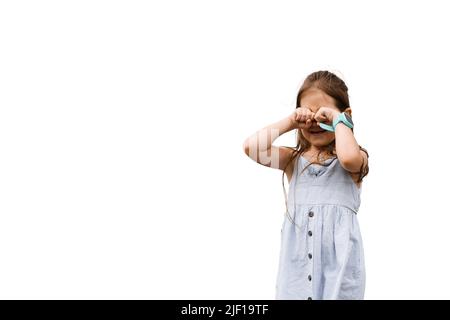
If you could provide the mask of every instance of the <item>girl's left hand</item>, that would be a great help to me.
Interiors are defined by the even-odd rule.
[[[322,123],[328,123],[332,124],[335,117],[338,116],[339,112],[336,110],[329,107],[320,107],[316,113],[315,114],[314,118],[317,122]]]

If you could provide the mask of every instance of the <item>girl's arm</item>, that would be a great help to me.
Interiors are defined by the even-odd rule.
[[[298,127],[295,120],[295,112],[291,115],[259,130],[244,141],[243,147],[245,154],[258,163],[265,166],[283,170],[290,159],[294,150],[287,147],[282,147],[273,146],[272,143],[281,135]]]
[[[283,170],[286,168],[286,173],[289,179],[289,177],[293,167],[293,162],[289,162],[294,151],[296,150],[294,148],[273,146],[272,143],[281,135],[296,128],[305,129],[309,129],[311,126],[314,119],[314,114],[310,109],[301,107],[294,109],[296,110],[287,117],[270,125],[265,127],[246,139],[243,145],[244,151],[251,159],[265,166]],[[289,167],[285,166],[289,163]]]
[[[336,149],[337,156],[341,164],[344,169],[350,172],[355,173],[359,172],[363,164],[365,165],[368,161],[367,155],[364,151],[360,150],[359,144],[357,142],[351,129],[341,122],[337,124],[335,129]],[[340,112],[335,112],[333,115],[333,121],[338,116]]]

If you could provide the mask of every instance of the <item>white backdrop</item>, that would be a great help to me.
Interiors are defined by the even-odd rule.
[[[448,33],[450,26],[445,1],[204,1],[6,1],[0,3],[0,299],[273,299],[284,210],[281,171],[255,164],[242,150],[244,139],[255,131],[292,113],[297,92],[306,75],[316,70],[329,70],[338,74],[348,84],[357,142],[369,151],[370,173],[364,180],[359,218],[365,249],[367,276],[366,299],[450,299],[449,222],[447,122],[449,118],[448,76],[450,71]],[[276,144],[295,146],[294,135],[289,133],[277,139]]]

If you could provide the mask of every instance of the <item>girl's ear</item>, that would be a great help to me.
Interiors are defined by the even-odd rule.
[[[349,107],[345,109],[344,112],[348,113],[351,117],[351,108]]]

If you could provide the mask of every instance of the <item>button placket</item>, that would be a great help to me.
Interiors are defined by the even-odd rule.
[[[311,293],[307,300],[312,300],[312,290],[313,292],[312,283],[313,264],[312,262],[314,243],[313,238],[313,234],[312,230],[314,230],[314,223],[313,216],[314,218],[314,213],[311,209],[308,213],[308,243],[309,252],[308,254],[309,268],[309,273],[307,277],[308,281],[311,285],[310,290]]]

